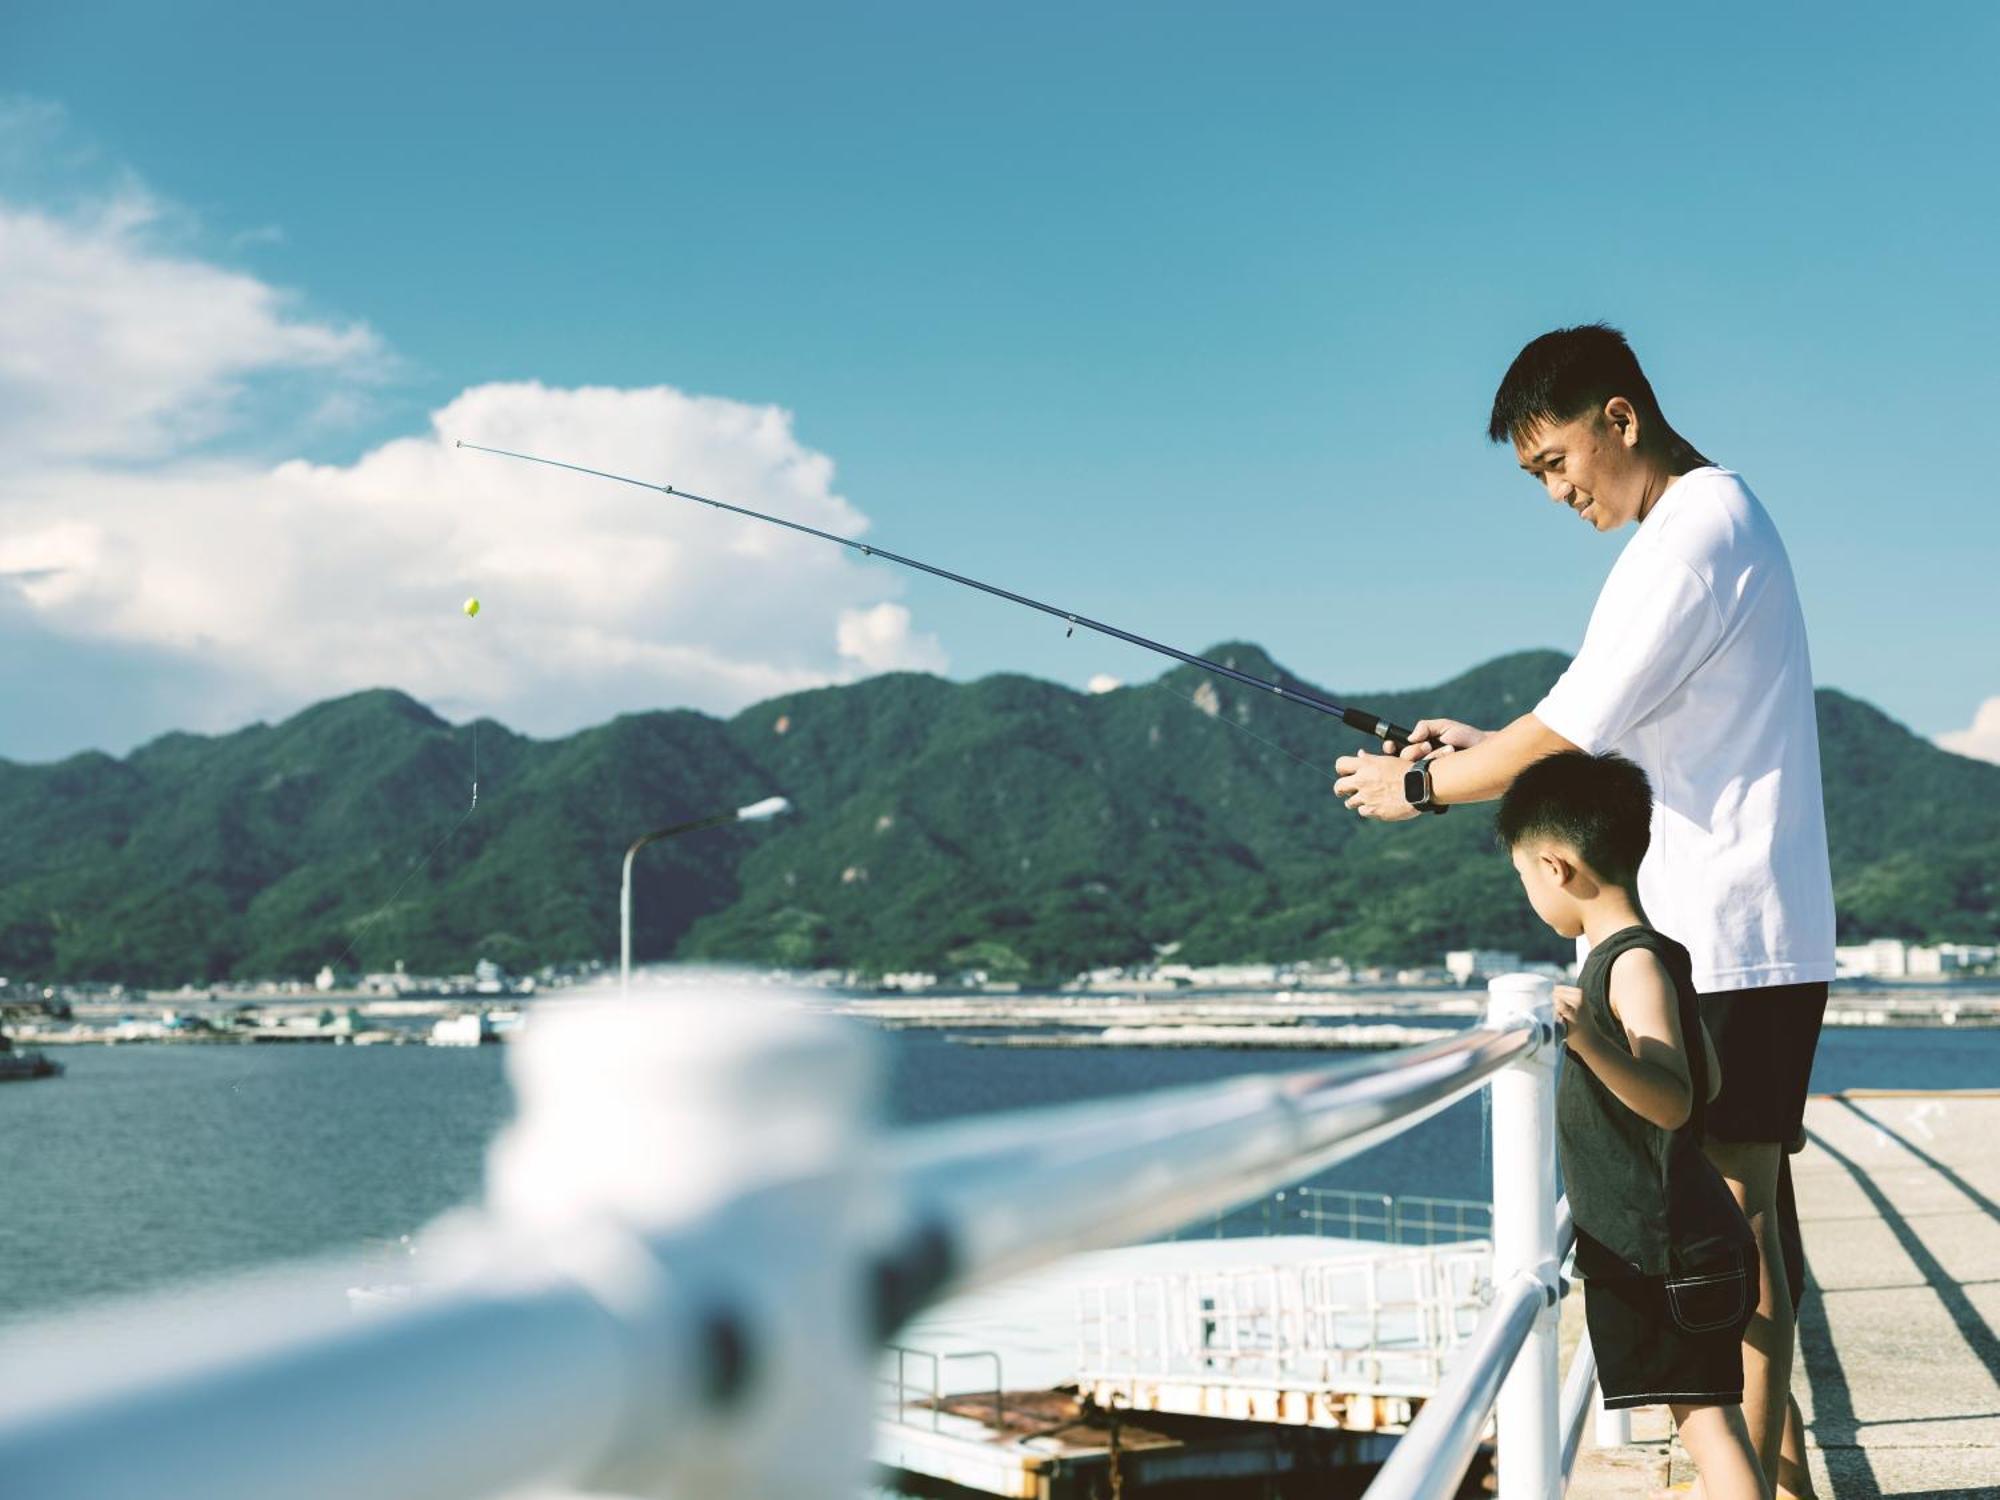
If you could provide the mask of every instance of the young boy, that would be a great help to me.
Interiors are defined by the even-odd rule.
[[[1569,1030],[1556,1107],[1559,1156],[1577,1233],[1576,1265],[1584,1280],[1585,1312],[1606,1407],[1668,1404],[1709,1500],[1767,1500],[1770,1493],[1741,1409],[1744,1375],[1739,1342],[1756,1304],[1756,1252],[1749,1224],[1700,1145],[1706,1107],[1721,1080],[1701,1021],[1686,948],[1649,926],[1634,894],[1637,869],[1649,846],[1653,795],[1644,772],[1620,755],[1566,751],[1543,758],[1518,775],[1500,803],[1497,825],[1534,911],[1559,934],[1591,943],[1577,986],[1556,989],[1555,1008]]]

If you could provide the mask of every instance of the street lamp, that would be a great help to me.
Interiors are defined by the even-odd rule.
[[[743,807],[649,832],[633,842],[623,856],[620,900],[621,954],[620,961],[621,993],[628,992],[631,962],[632,875],[634,857],[646,845],[671,837],[732,823],[768,820],[788,810],[791,804],[784,796],[774,796]]]

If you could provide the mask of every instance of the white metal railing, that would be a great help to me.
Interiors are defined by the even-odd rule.
[[[1132,1405],[1140,1406],[1137,1387],[1166,1381],[1425,1397],[1436,1387],[1445,1364],[1472,1331],[1484,1306],[1489,1245],[1471,1241],[1386,1255],[1374,1252],[1279,1264],[1170,1270],[1088,1284],[1078,1289],[1078,1382],[1086,1388],[1125,1387]]]
[[[1180,1228],[1167,1237],[1175,1241],[1295,1235],[1400,1244],[1428,1245],[1489,1238],[1493,1216],[1490,1202],[1423,1195],[1402,1195],[1309,1185],[1292,1187]]]
[[[548,1002],[508,1056],[520,1111],[491,1149],[485,1202],[441,1220],[425,1237],[429,1286],[362,1317],[258,1320],[226,1299],[182,1306],[161,1297],[107,1341],[74,1319],[10,1341],[35,1380],[0,1388],[0,1477],[7,1491],[49,1500],[427,1500],[567,1489],[627,1494],[849,1496],[863,1477],[875,1368],[885,1341],[910,1315],[951,1292],[994,1282],[1077,1251],[1146,1239],[1326,1170],[1493,1081],[1494,1302],[1370,1491],[1371,1500],[1448,1494],[1462,1475],[1497,1398],[1502,1500],[1558,1495],[1564,1475],[1554,1362],[1558,1267],[1551,1105],[1558,1036],[1543,978],[1495,979],[1486,1024],[1459,1037],[1341,1065],[891,1133],[872,1128],[873,1052],[855,1027],[727,985],[635,991],[631,1002]]]
[[[997,1351],[979,1350],[940,1352],[893,1344],[884,1351],[892,1358],[894,1375],[884,1373],[876,1377],[888,1398],[887,1419],[902,1425],[918,1425],[912,1418],[913,1396],[921,1397],[930,1430],[939,1432],[949,1399],[971,1395],[979,1397],[981,1404],[990,1408],[992,1431],[1005,1428],[1004,1377],[1001,1357]],[[991,1386],[950,1392],[945,1390],[945,1370],[951,1363],[972,1362],[990,1363],[994,1380]],[[928,1370],[928,1381],[912,1379],[908,1367],[914,1362]]]

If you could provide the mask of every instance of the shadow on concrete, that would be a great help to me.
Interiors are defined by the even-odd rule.
[[[1808,1283],[1815,1295],[1806,1298],[1800,1312],[1797,1341],[1814,1399],[1813,1435],[1825,1461],[1830,1484],[1841,1500],[1879,1500],[1884,1494],[1859,1435],[1862,1427],[1892,1424],[1864,1422],[1858,1417],[1825,1312],[1825,1298],[1811,1276],[1808,1260]],[[1938,1297],[1970,1349],[1996,1380],[2000,1380],[2000,1339],[1967,1295],[1962,1284],[1951,1278],[1908,1221],[1860,1166],[1818,1134],[1811,1134],[1811,1142],[1848,1173],[1870,1203],[1878,1220],[1887,1226],[1922,1277],[1922,1284]],[[2000,1485],[1898,1493],[1898,1500],[1942,1500],[1946,1496],[2000,1500]],[[1914,1154],[1939,1171],[1990,1213],[1994,1205],[1925,1153],[1910,1147]],[[1976,1419],[1977,1413],[1952,1413],[1914,1420],[1943,1421]],[[1856,1111],[1865,1122],[1895,1136],[1870,1116]]]
[[[1821,1137],[1814,1134],[1812,1141],[1851,1175],[1948,1313],[1969,1347],[1996,1382],[2000,1382],[2000,1338],[1959,1284],[1951,1276],[1878,1186],[1858,1165]]]
[[[1810,1432],[1825,1462],[1830,1489],[1844,1500],[1880,1500],[1882,1491],[1865,1450],[1859,1446],[1860,1425],[1839,1354],[1833,1343],[1822,1294],[1812,1272],[1809,1255],[1806,1262],[1806,1284],[1809,1294],[1800,1301],[1797,1329],[1797,1348],[1812,1394],[1813,1417]]]
[[[1864,1122],[1891,1139],[1942,1177],[1990,1218],[2000,1222],[2000,1206],[1976,1188],[1952,1168],[1918,1146],[1905,1135],[1876,1116],[1862,1109],[1853,1101],[1844,1096],[1836,1096],[1837,1102]]]

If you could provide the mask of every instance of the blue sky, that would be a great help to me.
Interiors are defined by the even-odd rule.
[[[1969,4],[1850,14],[1838,8],[1686,6],[1636,19],[1587,7],[1087,6],[18,5],[0,19],[0,207],[47,227],[65,268],[109,245],[88,326],[0,333],[0,389],[54,377],[40,337],[98,350],[106,319],[214,295],[237,311],[155,331],[161,347],[222,327],[212,365],[58,361],[74,391],[28,390],[47,452],[0,492],[1,755],[31,759],[274,715],[375,679],[550,734],[620,709],[684,702],[722,711],[781,687],[895,665],[1139,679],[1162,664],[945,584],[710,539],[634,563],[635,598],[607,606],[654,525],[670,550],[712,517],[564,512],[565,534],[539,532],[529,510],[570,505],[564,489],[485,491],[427,452],[433,411],[568,445],[557,457],[678,464],[759,502],[867,525],[870,538],[1188,647],[1251,638],[1303,676],[1344,692],[1436,682],[1506,649],[1574,646],[1616,546],[1548,503],[1482,435],[1491,388],[1518,346],[1546,327],[1603,316],[1627,328],[1678,428],[1748,478],[1781,524],[1801,580],[1819,676],[1931,734],[1963,729],[2000,689],[2000,511],[1988,473],[1995,374],[1999,11]],[[150,379],[160,392],[92,426],[97,394]],[[244,587],[266,544],[291,558],[270,591]],[[493,592],[473,646],[456,601]],[[714,402],[610,400],[659,387]],[[586,522],[629,540],[589,554]]]

